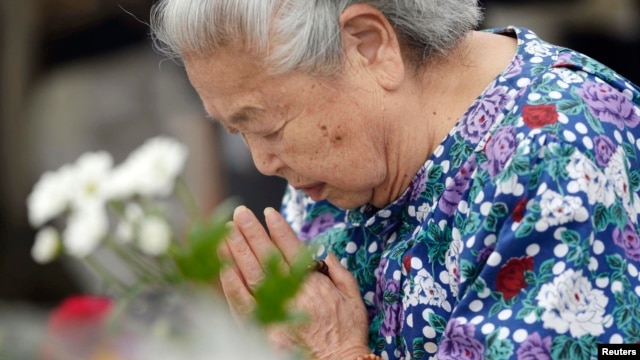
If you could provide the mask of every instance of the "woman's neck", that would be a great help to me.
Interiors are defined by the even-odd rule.
[[[487,86],[507,67],[515,55],[517,44],[516,40],[510,37],[480,32],[471,32],[449,55],[427,63],[417,79],[407,79],[407,85],[394,94],[390,94],[386,101],[388,128],[386,140],[386,151],[389,177],[384,185],[385,191],[380,191],[374,200],[374,205],[381,207],[395,200],[407,189],[416,173],[466,111]]]

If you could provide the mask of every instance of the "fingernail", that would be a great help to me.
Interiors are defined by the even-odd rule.
[[[238,206],[234,209],[234,211],[233,216],[235,217],[236,215],[245,209],[246,209],[246,206],[242,205]]]
[[[245,206],[242,205],[237,207],[234,211],[233,219],[236,224],[243,226],[241,225],[246,225],[250,223],[252,221],[249,209]]]
[[[274,215],[274,213],[278,213],[277,212],[274,208],[270,207],[266,207],[263,212],[265,217],[270,217]]]

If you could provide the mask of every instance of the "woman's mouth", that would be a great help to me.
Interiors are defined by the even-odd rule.
[[[318,184],[314,184],[307,186],[299,187],[299,189],[305,192],[312,200],[317,201],[322,200],[323,196],[323,192],[325,184],[323,183],[316,183]]]

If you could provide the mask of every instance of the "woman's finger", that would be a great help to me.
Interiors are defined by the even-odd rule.
[[[330,277],[336,287],[347,297],[351,299],[361,299],[361,295],[358,283],[354,276],[346,269],[332,253],[329,253],[325,260],[329,270]]]
[[[237,268],[238,276],[243,284],[250,289],[255,289],[257,285],[263,281],[264,277],[264,270],[258,259],[249,245],[248,242],[238,228],[236,224],[232,224],[230,227],[226,243],[222,246],[227,246],[227,250],[221,251],[224,253],[230,254],[235,268]]]
[[[271,238],[253,212],[244,206],[239,206],[234,210],[233,220],[239,230],[247,242],[251,250],[254,254],[258,261],[264,269],[268,260],[273,256],[277,256],[280,261],[282,255],[273,242]]]
[[[298,238],[290,226],[280,214],[279,212],[274,209],[269,207],[264,210],[265,221],[269,230],[273,243],[279,248],[285,259],[289,264],[293,264],[300,252],[303,245]]]
[[[223,291],[233,314],[237,320],[241,320],[249,315],[255,307],[255,300],[246,286],[238,270],[234,266],[230,266],[221,271],[220,276],[220,280]]]

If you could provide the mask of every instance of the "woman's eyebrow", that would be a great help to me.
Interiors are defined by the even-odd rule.
[[[245,123],[258,116],[262,114],[262,110],[258,108],[250,106],[242,108],[236,112],[232,114],[229,118],[229,123],[232,125],[236,125],[240,124]],[[224,122],[217,118],[206,112],[204,117],[213,122],[218,122],[216,123],[224,124]]]

